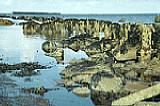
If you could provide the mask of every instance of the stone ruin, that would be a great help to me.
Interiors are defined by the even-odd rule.
[[[33,19],[24,24],[23,22],[23,33],[26,35],[34,35],[38,34],[43,35],[48,39],[63,39],[63,40],[67,39],[71,37],[76,37],[74,36],[84,38],[83,40],[88,39],[92,39],[97,38],[100,42],[101,40],[100,48],[102,52],[105,51],[105,46],[112,46],[111,52],[115,55],[115,58],[119,61],[137,59],[142,62],[147,61],[148,61],[152,58],[153,52],[158,51],[159,48],[157,48],[155,43],[159,43],[158,38],[159,40],[157,33],[159,34],[159,29],[160,25],[159,24],[131,23],[114,23],[107,21],[103,21],[91,19],[80,19],[82,20],[74,19],[47,19],[39,20]],[[75,41],[77,45],[82,42],[77,40],[79,39],[74,39],[74,43]],[[106,44],[105,43],[105,42],[111,42]],[[129,55],[126,57],[127,53]],[[70,43],[72,38],[70,39]]]
[[[90,59],[86,60],[72,61],[69,66],[68,66],[60,73],[62,77],[63,81],[62,82],[67,89],[73,89],[76,94],[80,94],[80,88],[83,88],[83,95],[85,95],[85,90],[88,94],[90,88],[91,92],[91,98],[96,105],[124,105],[122,104],[128,105],[145,104],[147,100],[149,100],[154,97],[160,94],[159,84],[160,70],[160,29],[160,23],[114,23],[109,21],[105,21],[92,19],[61,19],[57,18],[51,19],[42,19],[37,18],[32,19],[32,18],[25,23],[21,23],[23,26],[23,31],[24,35],[29,36],[40,35],[48,41],[43,43],[42,48],[49,56],[55,57],[58,61],[63,62],[63,48],[67,47],[75,51],[82,50],[86,52]],[[77,89],[73,88],[78,84],[80,84]]]

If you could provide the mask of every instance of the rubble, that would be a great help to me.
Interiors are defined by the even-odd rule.
[[[84,86],[87,90],[91,90],[91,98],[96,105],[109,105],[113,104],[120,105],[135,105],[138,103],[142,103],[142,101],[148,98],[154,98],[155,95],[159,95],[158,86],[157,88],[155,84],[159,83],[160,74],[159,70],[160,62],[159,63],[160,57],[160,23],[128,23],[123,20],[119,20],[122,21],[118,23],[114,23],[107,21],[91,19],[64,19],[58,18],[47,19],[35,18],[27,21],[27,23],[23,23],[23,32],[26,36],[39,34],[43,36],[47,41],[42,44],[42,49],[47,56],[54,57],[60,62],[64,60],[63,53],[63,48],[69,48],[75,51],[81,50],[85,51],[89,57],[86,61],[86,59],[74,62],[70,62],[70,65],[66,66],[64,70],[60,74],[63,81],[60,83],[65,87],[75,91],[78,95],[85,92],[79,92]],[[123,98],[131,98],[127,101],[126,99],[120,104],[116,101],[123,100]],[[158,89],[156,92],[151,91],[154,89]]]

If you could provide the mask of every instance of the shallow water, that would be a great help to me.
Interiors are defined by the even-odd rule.
[[[52,57],[46,56],[43,50],[41,49],[42,43],[46,41],[46,40],[41,38],[37,35],[29,36],[29,37],[24,35],[23,33],[22,26],[15,25],[13,26],[8,27],[2,26],[0,26],[0,58],[2,58],[2,60],[0,60],[0,62],[12,64],[24,62],[38,62],[43,65],[48,66],[52,66],[51,68],[47,69],[41,69],[40,71],[40,75],[33,76],[29,77],[17,77],[12,75],[12,73],[5,73],[5,75],[14,80],[15,80],[15,82],[18,86],[18,88],[22,88],[39,87],[43,86],[46,88],[59,88],[59,90],[52,90],[44,94],[42,97],[48,99],[52,105],[59,106],[92,106],[93,104],[90,98],[91,97],[83,98],[79,97],[70,92],[68,92],[65,88],[58,86],[57,87],[56,81],[60,80],[60,76],[59,74],[65,67],[71,59],[76,59],[85,58],[89,57],[82,51],[75,52],[70,49],[65,49],[64,54],[64,65],[62,64],[57,64],[56,58]],[[12,92],[11,93],[9,89],[7,90],[6,91],[7,95],[12,97],[22,95],[35,95],[33,94],[23,94],[22,92],[18,91]],[[26,78],[30,78],[31,81],[25,81]]]

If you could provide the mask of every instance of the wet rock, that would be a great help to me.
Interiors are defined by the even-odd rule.
[[[114,100],[127,95],[130,93],[126,91],[127,92],[124,92],[120,93],[122,92],[118,93],[110,92],[96,91],[92,90],[91,93],[91,99],[95,105],[106,106],[111,106],[112,102],[113,100],[114,102]]]
[[[68,66],[60,73],[62,77],[64,85],[64,86],[68,87],[69,86],[74,86],[76,84],[80,84],[82,86],[90,86],[92,76],[98,72],[103,72],[101,71],[107,72],[111,72],[111,68],[107,65],[103,64],[97,64],[96,62],[87,60],[83,60],[83,61],[78,62],[80,63],[75,63]]]
[[[137,58],[137,54],[136,56],[137,50],[134,48],[133,48],[129,50],[128,51],[126,54],[122,54],[119,52],[115,55],[115,59],[118,61],[123,61],[136,60]]]
[[[155,22],[158,23],[160,23],[160,16],[156,16],[155,18]]]
[[[31,82],[32,80],[32,79],[28,77],[29,78],[25,78],[24,81],[27,82]]]
[[[121,18],[121,19],[117,21],[123,23],[127,20],[125,18]]]
[[[17,71],[12,75],[16,76],[21,77],[29,76],[38,75],[40,74],[40,70],[32,70],[24,68],[19,71]]]
[[[12,71],[17,70],[21,70],[20,74],[23,74],[23,72],[27,71],[25,72],[29,74],[31,72],[32,74],[33,70],[38,69],[45,69],[48,67],[40,65],[39,64],[35,62],[36,63],[28,63],[24,62],[24,63],[15,64],[11,65],[3,63],[0,63],[0,72],[3,73]]]
[[[20,95],[21,96],[9,97],[1,97],[0,100],[0,105],[3,106],[11,106],[15,105],[20,106],[52,106],[54,105],[50,104],[49,100],[45,99],[41,97],[28,96],[24,96]]]
[[[42,46],[42,50],[46,52],[47,53],[51,53],[55,52],[57,48],[55,42],[53,41],[54,42],[49,41],[51,42],[47,41],[43,43]]]
[[[91,90],[98,91],[108,92],[112,92],[116,93],[121,91],[123,89],[124,85],[124,80],[123,82],[122,78],[116,76],[111,73],[105,72],[100,72],[96,74],[92,77],[91,82]]]
[[[159,106],[160,104],[160,102],[140,102],[138,103],[137,103],[133,106]]]
[[[12,21],[5,19],[0,18],[0,25],[9,26],[10,26],[14,24]]]
[[[112,102],[112,105],[133,105],[138,102],[152,97],[156,96],[160,94],[160,84],[155,84],[157,85],[154,85],[145,89],[139,90],[141,91],[138,91],[127,96],[121,98]]]
[[[76,95],[82,97],[88,97],[90,93],[90,90],[86,87],[78,87],[76,88],[75,88],[71,91]]]
[[[42,95],[44,95],[44,93],[48,92],[48,91],[53,89],[48,89],[42,86],[43,87],[33,88],[22,88],[22,91],[26,93],[32,93]]]

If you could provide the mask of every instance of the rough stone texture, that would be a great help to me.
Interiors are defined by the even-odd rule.
[[[160,84],[157,84],[153,86],[139,91],[129,95],[125,97],[123,97],[119,99],[112,102],[112,105],[132,105],[136,103],[145,99],[150,98],[152,97],[160,94]]]
[[[9,26],[14,24],[12,21],[5,19],[0,18],[0,25]]]
[[[108,92],[112,92],[116,93],[120,91],[121,91],[121,90],[124,86],[123,87],[123,82],[121,78],[119,77],[117,77],[112,74],[110,74],[106,72],[100,72],[102,73],[98,73],[93,76],[91,80],[91,90],[99,91]]]
[[[137,103],[133,106],[160,106],[160,102],[138,102],[140,103]]]
[[[72,92],[76,95],[80,96],[81,97],[85,97],[89,96],[90,92],[89,88],[85,87],[77,87],[73,89]]]

